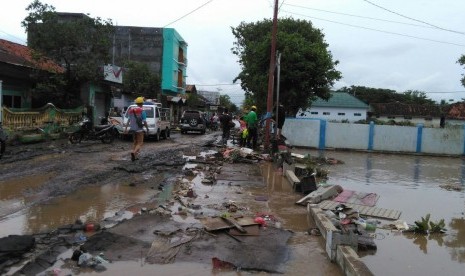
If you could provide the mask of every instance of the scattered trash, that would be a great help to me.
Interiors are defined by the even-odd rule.
[[[321,236],[321,233],[319,229],[315,227],[316,228],[311,228],[307,230],[307,233],[310,235],[317,236]]]
[[[354,220],[354,223],[358,225],[363,229],[369,231],[375,231],[376,229],[376,225],[369,223],[365,220],[361,218],[357,219],[359,220]]]
[[[254,223],[255,222],[262,226],[266,226],[267,225],[265,219],[262,217],[257,217],[254,219]]]
[[[223,261],[215,257],[213,257],[212,260],[212,264],[214,269],[233,269],[236,267],[233,264],[225,261]]]
[[[260,196],[255,196],[255,200],[258,201],[268,201],[268,196],[262,195],[258,195]]]

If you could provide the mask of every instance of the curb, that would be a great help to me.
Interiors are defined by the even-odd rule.
[[[336,262],[345,275],[358,276],[372,276],[374,275],[362,260],[361,260],[356,251],[357,245],[357,237],[354,235],[343,234],[340,230],[335,227],[325,214],[323,210],[314,204],[308,204],[307,207],[308,219],[313,220],[320,231],[321,235],[325,239],[326,251],[331,262]]]

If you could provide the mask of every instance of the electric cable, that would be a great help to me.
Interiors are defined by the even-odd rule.
[[[402,17],[407,19],[422,23],[435,28],[446,31],[460,34],[465,35],[465,33],[463,32],[453,30],[440,27],[436,25],[420,20],[410,17],[388,9],[383,7],[368,0],[361,0],[368,3],[374,6],[386,11]]]

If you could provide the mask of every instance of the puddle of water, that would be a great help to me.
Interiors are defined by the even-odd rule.
[[[11,214],[16,212],[22,209],[26,206],[32,202],[37,195],[31,192],[40,187],[45,182],[53,176],[53,174],[49,173],[47,174],[39,175],[35,175],[12,179],[5,181],[0,181],[0,219]]]
[[[342,275],[342,273],[336,264],[329,262],[324,250],[325,248],[322,237],[306,235],[306,231],[311,227],[316,227],[309,223],[306,208],[294,203],[304,196],[294,192],[290,184],[282,174],[272,163],[264,163],[261,168],[264,179],[266,183],[266,188],[248,188],[247,190],[254,196],[259,196],[264,195],[268,197],[267,204],[268,212],[277,218],[283,229],[288,229],[294,232],[294,234],[289,241],[291,248],[291,254],[289,262],[286,265],[286,275]],[[247,204],[253,205],[253,201]]]
[[[459,275],[463,273],[465,258],[465,246],[464,191],[450,191],[440,188],[440,184],[457,184],[464,188],[465,178],[465,160],[458,158],[380,154],[349,152],[325,152],[325,156],[343,160],[345,164],[329,166],[329,184],[337,184],[347,189],[364,192],[374,192],[381,196],[375,206],[379,207],[403,211],[400,218],[410,224],[429,213],[432,221],[437,222],[444,218],[448,232],[444,235],[410,235],[377,229],[377,251],[365,255],[362,259],[375,275],[400,275],[404,274],[425,275]],[[302,154],[310,153],[313,157],[322,154],[317,151],[295,150]]]
[[[146,202],[159,192],[144,185],[138,185],[134,186],[124,185],[108,184],[100,187],[90,186],[82,188],[69,195],[51,200],[44,203],[36,204],[31,208],[27,208],[3,218],[0,222],[0,238],[12,234],[25,234],[36,233],[49,230],[65,225],[74,223],[78,219],[85,221],[101,221],[106,218],[111,218],[118,214],[120,218],[129,217],[128,213],[120,211],[131,206]],[[135,213],[140,211],[141,206],[136,207],[129,209]]]
[[[46,181],[53,177],[53,173],[47,173],[49,174],[35,175],[18,178],[12,179],[5,181],[0,181],[0,201],[9,200],[15,198],[19,195],[23,195],[26,191],[31,189],[35,189],[39,187]]]

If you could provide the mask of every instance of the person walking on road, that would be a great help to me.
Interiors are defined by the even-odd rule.
[[[258,118],[256,112],[256,106],[252,106],[250,112],[245,116],[245,120],[247,124],[248,133],[247,142],[247,147],[251,148],[255,150],[257,149],[258,131]]]
[[[146,117],[147,117],[146,113],[143,109],[144,97],[139,97],[135,99],[136,107],[132,107],[127,111],[128,120],[125,127],[124,134],[128,133],[128,126],[130,127],[130,131],[133,136],[133,147],[131,153],[131,161],[137,160],[144,141],[144,135],[145,137],[144,129],[144,125],[148,133],[149,132],[148,125],[146,121]]]
[[[233,126],[234,128],[234,124],[232,121],[232,117],[229,113],[228,109],[226,108],[225,107],[224,111],[219,120],[220,120],[221,125],[222,129],[222,144],[224,147],[227,143],[228,138],[229,140],[230,135],[230,131]]]

